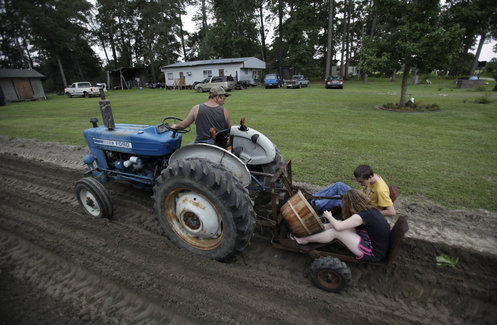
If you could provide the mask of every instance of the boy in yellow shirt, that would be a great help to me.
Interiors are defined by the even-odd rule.
[[[396,212],[391,199],[390,198],[390,192],[388,186],[385,182],[380,175],[375,174],[372,169],[369,165],[360,165],[355,169],[354,174],[358,183],[362,186],[362,190],[370,199],[377,207],[384,216],[395,216]]]

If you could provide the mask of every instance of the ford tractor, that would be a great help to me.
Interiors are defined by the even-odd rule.
[[[261,133],[244,125],[244,121],[228,130],[211,130],[216,144],[198,143],[182,146],[182,133],[190,132],[190,128],[183,130],[174,130],[169,126],[181,119],[168,116],[156,125],[117,124],[114,120],[110,103],[101,91],[100,108],[104,125],[99,126],[96,118],[91,119],[92,126],[83,132],[90,152],[83,159],[92,177],[81,178],[75,185],[76,196],[85,213],[94,217],[111,218],[113,213],[112,201],[103,183],[113,180],[124,180],[146,188],[153,189],[154,207],[156,214],[165,233],[172,242],[195,253],[217,260],[226,260],[247,248],[255,226],[255,215],[252,197],[257,200],[269,201],[268,186],[273,175],[283,164],[281,154],[271,141]],[[253,193],[259,193],[257,198]]]
[[[211,130],[213,143],[195,143],[182,146],[182,135],[191,129],[175,130],[169,126],[181,119],[168,116],[156,125],[115,124],[110,104],[101,91],[100,108],[104,125],[99,126],[96,118],[91,118],[92,127],[83,131],[90,152],[83,158],[91,174],[76,182],[75,191],[78,202],[86,214],[100,218],[111,218],[113,214],[112,200],[103,184],[113,180],[123,180],[153,190],[154,208],[157,217],[167,237],[177,246],[206,257],[220,261],[227,261],[248,246],[256,225],[271,230],[272,244],[276,248],[309,255],[314,259],[309,270],[309,277],[316,286],[329,292],[339,292],[348,287],[351,280],[351,272],[345,262],[356,263],[357,259],[339,243],[333,243],[299,245],[287,235],[301,231],[303,236],[324,229],[323,221],[316,214],[312,205],[314,199],[340,199],[336,197],[316,197],[292,184],[291,161],[283,161],[277,147],[260,132],[246,127],[244,121],[228,130]],[[389,266],[398,253],[401,242],[408,229],[406,217],[400,216],[392,229],[387,257],[383,260],[372,264]],[[399,192],[391,191],[392,201]]]

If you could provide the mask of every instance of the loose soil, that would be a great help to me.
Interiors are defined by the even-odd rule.
[[[305,273],[312,259],[305,255],[274,249],[267,231],[258,229],[248,249],[231,263],[221,263],[196,256],[176,247],[165,237],[153,211],[151,194],[125,183],[106,183],[116,211],[112,220],[92,219],[82,213],[75,198],[73,185],[86,172],[81,158],[87,153],[86,148],[0,136],[0,324],[254,324],[345,324],[349,323],[416,324],[497,324],[497,238],[497,213],[483,210],[451,210],[424,199],[410,199],[401,195],[396,202],[397,214],[407,216],[410,228],[399,255],[390,268],[351,263],[352,279],[350,289],[339,294],[328,293],[313,286]],[[455,267],[436,266],[436,257],[443,253],[460,260]],[[318,188],[309,184],[298,184],[312,191]]]

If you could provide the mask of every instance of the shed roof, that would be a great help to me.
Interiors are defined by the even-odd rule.
[[[0,78],[6,79],[7,78],[43,78],[46,77],[42,74],[33,69],[0,69]]]
[[[201,66],[204,65],[225,64],[238,63],[242,63],[251,60],[257,59],[253,57],[243,57],[241,58],[232,58],[216,59],[212,59],[195,61],[183,62],[179,62],[165,66],[161,67],[164,68],[187,67]]]

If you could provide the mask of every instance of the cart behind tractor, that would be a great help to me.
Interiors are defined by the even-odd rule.
[[[115,124],[110,104],[101,90],[100,108],[104,125],[99,126],[96,118],[91,118],[92,127],[83,131],[90,153],[83,158],[89,168],[88,175],[75,183],[76,196],[85,213],[94,217],[111,218],[114,210],[111,197],[103,184],[109,181],[126,181],[153,190],[154,208],[157,217],[167,237],[177,246],[206,257],[220,261],[227,261],[248,247],[257,224],[270,229],[273,234],[272,244],[277,248],[307,254],[315,259],[310,268],[311,279],[316,286],[327,291],[338,292],[346,288],[351,280],[350,268],[343,262],[356,262],[355,258],[343,250],[335,251],[336,243],[324,245],[320,244],[300,245],[288,238],[288,226],[281,214],[281,207],[300,190],[310,202],[313,196],[292,184],[291,161],[284,161],[276,146],[259,131],[246,127],[243,118],[239,126],[234,126],[229,130],[211,130],[214,144],[200,143],[181,146],[182,134],[190,130],[173,130],[169,125],[181,119],[166,116],[158,125]],[[378,265],[389,266],[398,252],[401,241],[408,228],[405,218],[400,217],[393,228],[388,257]]]

